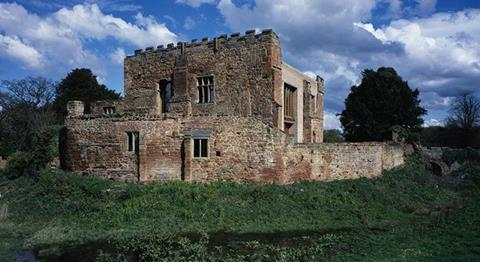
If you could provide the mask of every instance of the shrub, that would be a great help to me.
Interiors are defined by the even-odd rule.
[[[449,165],[454,164],[452,163],[457,162],[460,164],[464,164],[462,163],[469,162],[480,161],[480,151],[472,148],[466,148],[464,149],[444,149],[442,153],[442,160]]]
[[[9,158],[6,166],[2,173],[10,179],[14,179],[23,176],[37,177],[42,169],[46,168],[58,153],[56,149],[56,144],[54,141],[54,136],[56,138],[57,128],[47,128],[35,136],[35,144],[30,152],[22,152],[20,151],[13,154]]]

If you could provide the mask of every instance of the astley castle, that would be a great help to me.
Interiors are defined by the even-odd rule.
[[[284,184],[306,179],[325,180],[378,176],[384,170],[403,164],[403,151],[400,146],[388,143],[347,143],[333,144],[323,143],[323,107],[324,83],[322,77],[310,78],[282,61],[279,37],[271,30],[264,30],[259,33],[252,29],[243,35],[236,33],[189,43],[182,42],[139,50],[124,59],[125,98],[120,101],[100,101],[90,104],[89,111],[81,101],[70,101],[67,106],[68,114],[65,121],[66,128],[61,162],[63,168],[81,175],[92,175],[124,181],[157,181],[180,180],[203,182],[223,180],[243,182],[277,183]]]

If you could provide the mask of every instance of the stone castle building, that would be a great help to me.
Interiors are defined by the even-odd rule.
[[[305,75],[282,61],[279,37],[271,30],[264,30],[260,33],[251,30],[242,35],[237,33],[199,41],[136,50],[134,55],[126,57],[124,62],[125,98],[121,101],[99,101],[91,104],[87,115],[83,103],[79,101],[69,101],[65,135],[63,140],[62,167],[75,173],[129,181],[178,180],[201,182],[218,180],[247,181],[267,183],[288,183],[304,179],[317,179],[326,180],[379,175],[382,171],[403,163],[402,150],[397,146],[383,143],[343,144],[323,144],[323,104],[324,86],[323,79],[318,76],[314,79]]]

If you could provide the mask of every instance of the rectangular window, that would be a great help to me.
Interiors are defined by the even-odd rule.
[[[294,118],[295,120],[296,104],[296,88],[293,87],[285,83],[284,88],[284,110],[285,118],[293,120]]]
[[[127,132],[128,140],[128,151],[130,152],[134,152],[138,153],[139,149],[139,132]]]
[[[203,138],[201,139],[193,139],[193,157],[196,158],[204,158],[208,157],[208,139]]]
[[[214,77],[212,76],[208,76],[206,77],[201,77],[197,78],[197,103],[213,103],[215,94],[214,89]]]
[[[315,113],[317,112],[316,97],[314,95],[310,95],[310,105],[311,109],[310,111],[311,113]]]
[[[115,107],[103,107],[104,114],[114,114],[115,112]]]

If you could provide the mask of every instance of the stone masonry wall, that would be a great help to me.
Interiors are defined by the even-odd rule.
[[[265,183],[277,183],[281,182],[281,157],[284,141],[287,136],[280,131],[264,123],[258,119],[247,117],[236,117],[213,116],[209,117],[193,117],[185,125],[193,130],[207,130],[212,132],[209,138],[209,149],[210,153],[208,159],[191,159],[190,163],[191,169],[191,174],[189,179],[193,181],[202,182],[225,180],[241,182],[250,181]]]
[[[285,184],[301,180],[324,180],[349,179],[380,176],[383,171],[403,164],[403,151],[401,146],[384,143],[298,144],[294,144],[292,137],[254,117],[229,117],[218,115],[185,117],[169,115],[127,116],[120,117],[88,116],[67,118],[67,141],[64,156],[67,169],[79,174],[92,175],[120,180],[141,181],[163,181],[184,179],[191,182],[229,181]],[[197,131],[207,135],[209,143],[209,158],[193,158],[191,141]],[[127,131],[140,131],[140,147],[138,155],[127,151]]]
[[[181,179],[181,148],[182,140],[179,136],[180,130],[180,123],[178,119],[167,119],[163,120],[163,116],[135,117],[131,116],[117,117],[85,117],[79,118],[66,118],[66,124],[67,128],[66,133],[64,159],[63,165],[65,169],[78,173],[82,173],[120,180],[139,181]],[[140,136],[139,154],[127,151],[128,143],[127,132],[138,131]]]
[[[370,178],[380,176],[383,170],[389,170],[404,163],[403,153],[403,149],[400,145],[378,142],[369,142],[367,143],[343,143],[305,144],[291,145],[286,147],[284,158],[285,171],[284,176],[284,182],[289,183],[301,180],[318,180],[327,181],[343,179],[354,179],[364,177]]]
[[[212,40],[205,39],[200,42],[195,40],[190,43],[179,43],[176,47],[172,44],[165,48],[161,45],[156,49],[148,48],[144,51],[137,51],[135,55],[125,58],[125,109],[140,112],[160,112],[159,101],[158,83],[162,80],[172,81],[173,85],[173,95],[170,101],[171,112],[180,113],[188,115],[211,114],[236,115],[244,116],[251,115],[259,115],[272,122],[277,106],[274,100],[274,79],[273,75],[274,67],[281,67],[280,43],[277,36],[270,29],[259,34],[252,31],[243,36],[235,33],[228,37],[224,35]],[[215,86],[215,96],[214,103],[197,104],[197,77],[214,76]]]

